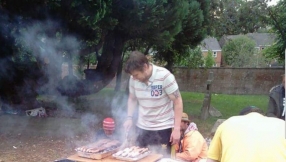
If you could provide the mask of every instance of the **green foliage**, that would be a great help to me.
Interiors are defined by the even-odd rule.
[[[24,42],[22,41],[25,41],[18,38],[16,38],[15,41],[15,49],[14,49],[16,54],[13,56],[12,57],[13,62],[23,64],[28,64],[32,62],[36,62],[36,58],[35,57],[30,50],[26,47]]]
[[[119,17],[120,24],[123,28],[130,38],[141,38],[146,42],[150,44],[156,44],[157,46],[161,46],[168,47],[173,40],[175,35],[176,35],[181,31],[182,27],[182,20],[188,13],[188,5],[185,0],[179,3],[175,0],[168,1],[164,0],[157,1],[151,0],[142,0],[140,1],[133,1],[135,7],[130,7],[130,11],[123,10],[124,12],[128,12],[124,18]]]
[[[280,0],[277,5],[273,7],[269,7],[268,10],[269,17],[268,21],[269,21],[272,27],[272,31],[276,34],[277,38],[274,44],[270,47],[264,50],[263,54],[268,58],[277,59],[282,63],[285,63],[285,59],[286,39],[286,30],[285,32],[286,26],[286,0]]]
[[[175,65],[176,66],[182,66],[187,67],[192,69],[197,68],[202,66],[204,62],[203,61],[202,56],[202,52],[200,47],[196,47],[195,49],[189,49],[189,55],[181,59],[177,59]]]
[[[268,47],[260,51],[257,48],[255,51],[254,56],[251,60],[251,64],[254,65],[251,67],[269,67],[269,63],[270,65],[272,60],[273,61],[274,60],[266,57],[265,56],[264,54],[263,54]]]
[[[212,26],[210,34],[218,38],[224,35],[234,35],[250,33],[257,32],[259,29],[264,28],[269,24],[265,20],[267,15],[266,6],[261,3],[266,3],[266,0],[254,0],[250,1],[242,0],[212,0],[210,6],[211,4],[210,15],[210,19]]]
[[[56,26],[54,30],[50,31],[44,31],[39,32],[45,34],[53,38],[55,33],[60,33],[61,37],[74,36],[76,40],[81,42],[81,46],[77,48],[80,54],[81,63],[85,63],[92,58],[91,55],[99,62],[93,78],[103,82],[95,82],[101,85],[92,87],[100,87],[92,92],[99,90],[112,80],[120,67],[124,50],[129,47],[126,43],[134,43],[132,48],[141,49],[152,49],[159,53],[155,53],[156,57],[167,62],[171,66],[176,58],[181,59],[188,55],[188,49],[194,47],[201,42],[205,36],[208,25],[208,12],[209,0],[142,0],[138,1],[126,0],[117,1],[113,0],[90,0],[86,1],[78,0],[50,0],[42,1],[38,0],[28,1],[5,0],[1,1],[0,8],[2,8],[10,14],[20,16],[24,20],[28,20],[33,24],[34,20],[50,20],[60,22],[60,27]],[[71,52],[61,51],[61,54],[65,54],[66,58],[75,59]],[[100,49],[103,52],[99,53]]]
[[[232,67],[247,67],[252,66],[251,64],[251,60],[253,59],[255,47],[255,42],[246,36],[239,36],[239,37],[228,41],[224,46],[222,50],[222,52],[224,55],[224,60],[226,64]]]
[[[160,46],[155,45],[155,50],[158,51],[155,56],[157,58],[161,59],[163,58],[168,64],[167,63],[167,68],[171,68],[175,62],[175,59],[179,60],[188,57],[189,53],[189,48],[195,48],[205,37],[207,33],[208,23],[208,18],[206,12],[208,11],[209,7],[209,1],[207,0],[195,1],[188,0],[185,2],[187,2],[186,6],[188,7],[187,14],[185,17],[182,17],[182,30],[176,35],[174,40],[170,46],[168,46],[168,48]]]
[[[56,19],[60,19],[66,26],[70,30],[67,32],[73,33],[80,34],[83,42],[82,43],[89,47],[92,46],[97,45],[101,37],[103,31],[109,29],[113,29],[117,22],[114,18],[109,17],[112,11],[112,0],[90,0],[86,1],[76,0],[68,0],[70,1],[62,0],[48,0],[47,3],[51,15]]]
[[[239,19],[238,26],[238,30],[242,33],[244,34],[257,32],[260,29],[265,29],[267,25],[266,18],[267,13],[266,6],[265,6],[260,3],[266,0],[254,0],[252,1],[248,1],[242,2],[242,4],[239,8],[238,15]]]
[[[204,62],[206,68],[210,68],[214,66],[215,62],[214,57],[213,59],[213,55],[211,51],[208,51],[207,55],[204,60],[205,64]]]

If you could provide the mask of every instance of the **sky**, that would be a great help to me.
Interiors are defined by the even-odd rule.
[[[268,5],[276,5],[279,0],[271,0],[271,2],[268,2]]]

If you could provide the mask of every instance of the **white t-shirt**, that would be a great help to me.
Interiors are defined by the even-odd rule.
[[[138,106],[139,110],[137,126],[142,129],[149,130],[161,130],[170,128],[174,127],[174,114],[173,103],[171,99],[170,99],[168,95],[178,90],[178,86],[176,81],[174,75],[170,73],[167,69],[151,64],[153,67],[152,75],[149,79],[148,86],[144,83],[140,82],[132,77],[130,78],[129,87],[129,92],[137,98],[138,102]]]

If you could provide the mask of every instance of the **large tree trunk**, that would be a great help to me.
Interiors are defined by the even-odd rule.
[[[170,51],[168,51],[168,54],[166,58],[165,59],[167,60],[164,60],[168,63],[165,65],[166,70],[167,69],[172,73],[173,73],[173,69],[172,71],[174,61],[173,57],[173,53]]]
[[[120,66],[123,49],[124,43],[124,37],[117,32],[116,33],[116,30],[108,33],[106,37],[105,42],[103,46],[103,51],[101,56],[99,60],[98,59],[98,64],[96,70],[95,70],[93,75],[96,75],[94,79],[94,85],[93,89],[94,93],[99,91],[110,83],[113,79],[118,71],[118,67]]]
[[[120,91],[121,88],[122,74],[123,63],[124,57],[125,52],[124,52],[121,58],[121,60],[118,67],[116,77],[116,85],[114,90],[116,91]]]
[[[63,81],[60,84],[58,89],[61,93],[63,95],[71,96],[76,97],[80,95],[83,95],[91,93],[95,93],[99,91],[108,85],[116,75],[119,64],[121,62],[121,58],[124,44],[124,39],[118,32],[114,31],[110,31],[106,36],[105,41],[103,45],[103,50],[101,55],[98,59],[97,69],[87,69],[84,71],[86,76],[86,80],[80,81],[82,80],[75,81],[77,82],[71,81]],[[72,85],[74,86],[69,86]]]

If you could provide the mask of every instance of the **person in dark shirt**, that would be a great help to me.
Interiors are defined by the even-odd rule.
[[[269,101],[268,105],[267,116],[272,117],[276,117],[285,120],[285,114],[284,109],[283,100],[285,97],[285,76],[283,73],[282,78],[282,84],[277,85],[271,88],[269,96]]]

